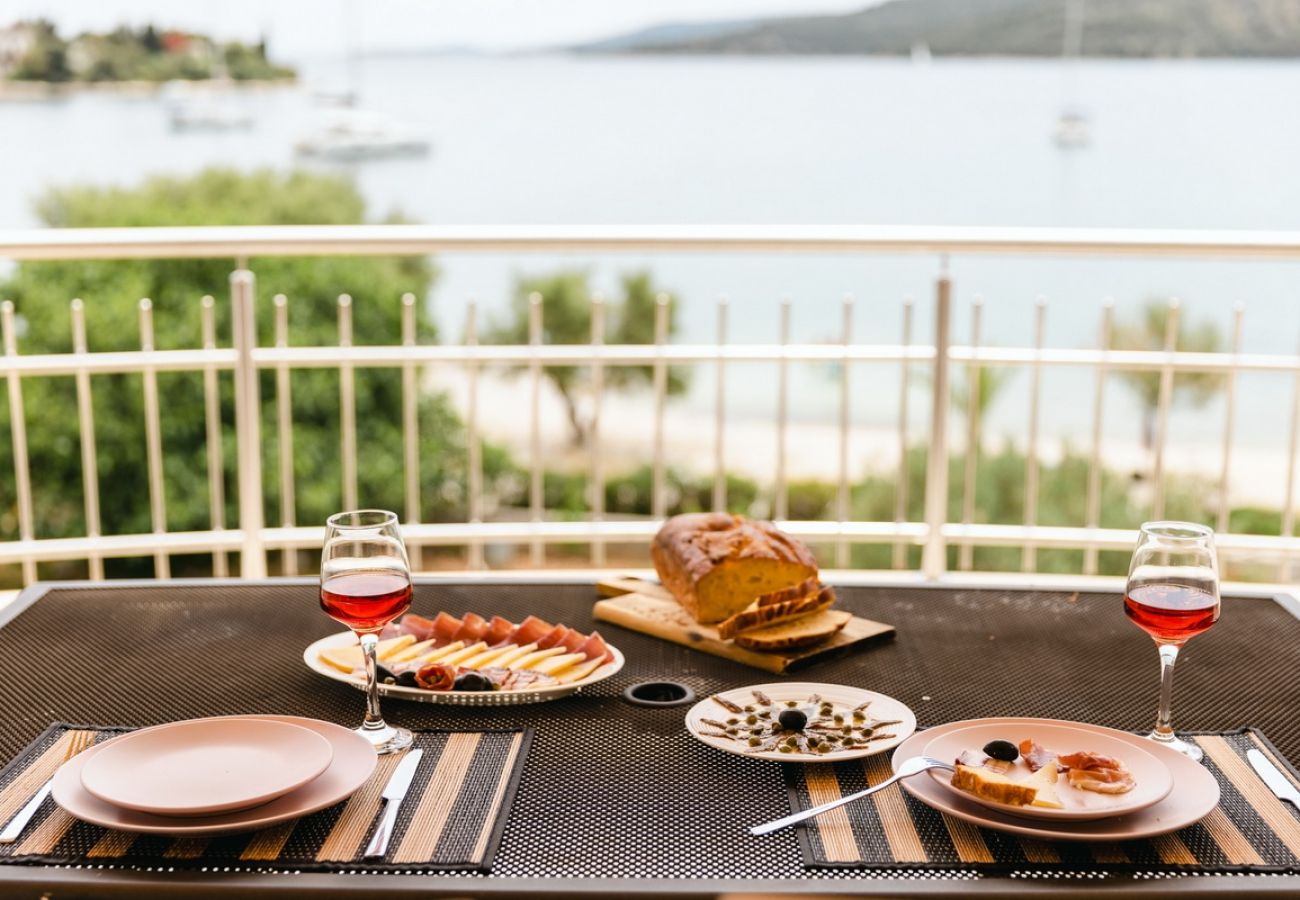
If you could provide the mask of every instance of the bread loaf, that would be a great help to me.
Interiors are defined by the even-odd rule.
[[[821,590],[822,586],[818,577],[813,576],[796,585],[760,595],[757,599],[758,607],[784,603],[793,600],[802,599]]]
[[[779,531],[770,523],[722,513],[683,514],[669,519],[657,533],[651,548],[653,563],[662,583],[699,623],[717,623],[749,606],[760,595],[796,585],[817,574],[816,562],[805,545]]]

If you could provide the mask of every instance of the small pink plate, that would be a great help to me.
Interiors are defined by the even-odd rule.
[[[1102,794],[1070,787],[1065,777],[1058,777],[1057,790],[1063,809],[1003,804],[975,796],[951,786],[951,773],[932,769],[929,774],[947,789],[1003,813],[1028,818],[1062,821],[1080,821],[1125,815],[1158,803],[1168,795],[1174,785],[1168,767],[1140,746],[1146,739],[1129,736],[1122,738],[1082,730],[1071,724],[1036,723],[1032,725],[1007,726],[995,723],[960,728],[937,737],[925,746],[923,754],[950,763],[967,750],[979,753],[982,747],[994,740],[1006,740],[1016,745],[1028,738],[1043,747],[1064,754],[1084,750],[1093,751],[1120,760],[1131,773],[1136,786],[1123,794]],[[1022,756],[1014,762],[1007,776],[1018,781],[1028,780],[1032,773]]]
[[[80,774],[84,790],[101,800],[128,810],[171,816],[207,816],[255,807],[295,790],[316,778],[330,765],[334,753],[329,741],[312,730],[288,722],[247,719],[216,718],[184,721],[132,733],[110,743],[86,762]]]
[[[292,716],[249,716],[224,718],[218,721],[272,721],[300,726],[324,738],[332,748],[333,760],[321,775],[300,788],[255,808],[203,817],[168,817],[125,809],[96,798],[82,787],[81,772],[94,758],[137,732],[92,747],[68,761],[53,775],[52,796],[56,804],[75,818],[111,829],[129,832],[178,836],[196,836],[253,831],[313,813],[339,803],[352,795],[372,776],[378,758],[368,740],[348,729],[328,722]]]
[[[1033,820],[1011,815],[976,802],[974,798],[941,784],[928,776],[918,776],[900,781],[904,791],[936,810],[979,826],[1045,840],[1104,841],[1127,841],[1167,834],[1198,822],[1216,807],[1220,798],[1220,786],[1209,770],[1174,750],[1128,733],[1090,724],[1031,718],[996,718],[949,723],[913,735],[896,749],[893,758],[895,771],[903,759],[920,755],[929,744],[945,734],[976,725],[995,725],[1005,730],[1040,725],[1070,726],[1088,734],[1134,741],[1168,768],[1174,787],[1163,800],[1144,809],[1122,816],[1082,821],[1055,821]]]

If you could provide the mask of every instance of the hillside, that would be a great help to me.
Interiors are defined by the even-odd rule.
[[[1067,0],[893,0],[850,14],[771,19],[710,34],[695,34],[676,41],[637,42],[631,39],[615,45],[616,52],[746,54],[906,54],[922,43],[935,55],[1054,56],[1061,54]],[[1087,0],[1083,16],[1082,55],[1108,57],[1300,57],[1300,0]]]

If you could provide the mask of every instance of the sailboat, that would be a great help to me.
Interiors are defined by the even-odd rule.
[[[1089,119],[1085,111],[1069,101],[1072,91],[1076,63],[1081,53],[1084,7],[1085,0],[1067,0],[1065,14],[1065,24],[1063,44],[1063,60],[1066,101],[1056,123],[1053,133],[1054,140],[1058,147],[1066,150],[1086,147],[1090,141]]]
[[[430,143],[426,137],[395,121],[385,113],[358,108],[360,92],[360,59],[357,47],[358,24],[354,2],[347,3],[349,44],[348,71],[349,90],[333,107],[322,111],[317,125],[294,145],[298,156],[345,162],[398,157],[424,156],[430,151]]]

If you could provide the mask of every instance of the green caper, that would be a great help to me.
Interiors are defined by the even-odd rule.
[[[779,748],[780,752],[787,753],[794,752],[794,748],[787,744],[788,745],[783,745]]]
[[[761,740],[757,737],[751,736],[747,742],[749,746],[753,747],[761,745]]]

